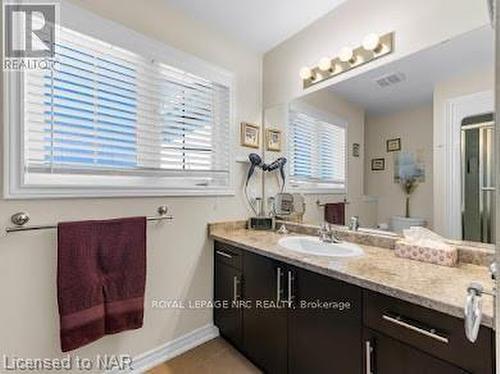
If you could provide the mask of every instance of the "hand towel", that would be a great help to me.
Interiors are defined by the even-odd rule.
[[[94,221],[67,222],[58,224],[58,249],[57,282],[58,304],[60,319],[60,332],[61,348],[63,352],[71,351],[94,341],[107,334],[112,334],[127,330],[140,328],[143,324],[146,271],[146,216],[129,218]]]
[[[324,213],[324,217],[325,221],[331,224],[340,225],[345,225],[345,203],[341,202],[342,203],[329,203],[325,204]]]

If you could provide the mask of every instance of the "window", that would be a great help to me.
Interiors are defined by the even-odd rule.
[[[17,171],[20,182],[16,192],[35,191],[50,195],[108,195],[137,193],[154,194],[168,194],[172,190],[184,195],[197,190],[205,193],[227,189],[229,185],[230,103],[230,84],[204,78],[168,64],[66,28],[60,27],[56,43],[56,64],[54,70],[30,70],[15,74],[13,79],[23,106],[10,94],[9,110],[17,111],[21,132],[11,126],[11,133],[18,133],[19,142]]]
[[[292,187],[309,190],[321,190],[326,189],[335,192],[345,190],[345,153],[346,131],[344,126],[334,124],[322,115],[291,109],[289,115],[289,137],[290,177]]]

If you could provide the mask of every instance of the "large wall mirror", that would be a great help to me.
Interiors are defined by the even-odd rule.
[[[330,85],[283,104],[265,109],[266,134],[281,132],[281,148],[265,150],[265,157],[269,160],[282,156],[288,157],[286,192],[303,196],[305,208],[298,219],[305,223],[319,224],[325,221],[347,226],[351,217],[358,217],[361,228],[388,235],[400,235],[403,229],[413,226],[425,226],[450,239],[488,244],[494,242],[494,136],[494,31],[489,27],[483,27],[440,44]],[[266,199],[279,193],[272,183],[266,183]]]

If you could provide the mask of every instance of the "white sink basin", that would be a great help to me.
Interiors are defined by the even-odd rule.
[[[279,245],[289,250],[306,254],[333,257],[343,257],[341,258],[359,256],[365,254],[362,248],[356,244],[344,242],[340,243],[326,243],[319,240],[319,238],[304,236],[291,236],[280,239]]]

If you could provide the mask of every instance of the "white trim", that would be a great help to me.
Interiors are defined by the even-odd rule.
[[[105,372],[111,374],[132,373],[143,373],[162,363],[167,361],[200,345],[219,336],[219,329],[212,324],[207,325],[192,331],[182,336],[157,347],[150,351],[139,355],[133,359],[133,370],[115,370],[107,371]]]
[[[95,198],[118,197],[116,198],[129,197],[202,197],[235,196],[235,191],[232,189],[205,189],[201,190],[195,189],[156,189],[152,190],[136,189],[111,189],[107,190],[101,189],[77,189],[57,190],[49,191],[46,189],[31,189],[28,191],[21,191],[19,190],[12,194],[7,191],[4,195],[4,199],[15,200],[29,200],[40,199]]]
[[[444,229],[443,236],[452,239],[462,239],[461,203],[461,124],[464,118],[475,115],[494,112],[494,92],[489,90],[451,99],[446,102],[445,119],[446,128],[443,131],[443,143],[439,146],[444,148],[443,160],[439,160],[443,163],[443,179],[439,181],[436,177],[435,183],[445,186],[444,196],[437,194],[445,198],[439,198],[435,199],[435,204],[442,204],[444,217],[434,217],[442,220],[441,224]]]
[[[287,190],[292,193],[299,193],[307,195],[340,195],[345,196],[346,194],[346,190],[344,189],[336,189],[322,188],[318,188],[310,187],[312,188],[304,187],[306,188],[294,187],[288,187]]]
[[[4,103],[4,167],[3,198],[9,199],[62,198],[97,197],[156,196],[223,196],[234,195],[234,169],[232,152],[229,152],[228,161],[229,165],[228,185],[220,188],[212,186],[206,187],[181,186],[173,185],[163,188],[159,184],[151,183],[154,187],[143,187],[130,183],[111,188],[107,186],[66,186],[61,184],[56,187],[31,185],[25,184],[23,158],[23,135],[22,126],[24,109],[21,89],[23,76],[22,72],[4,72]],[[236,87],[234,73],[214,65],[197,57],[171,47],[168,45],[107,19],[103,18],[72,4],[62,1],[60,22],[62,26],[128,50],[150,59],[159,61],[220,84],[229,88],[229,148],[234,146],[234,131],[236,120]],[[17,105],[10,105],[13,101]]]

